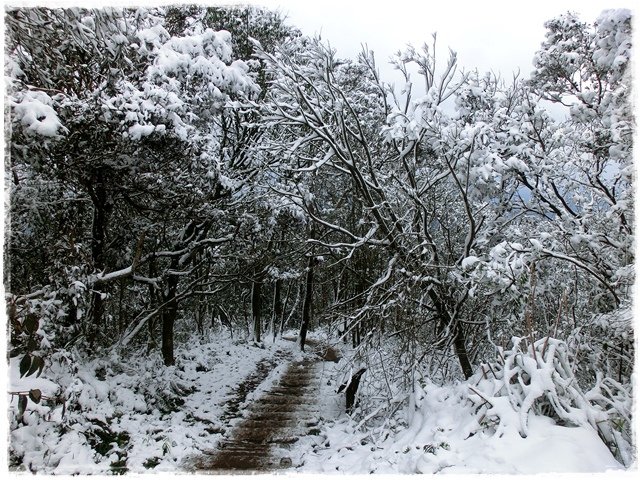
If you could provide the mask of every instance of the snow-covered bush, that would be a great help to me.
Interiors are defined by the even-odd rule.
[[[426,377],[417,379],[408,401],[381,425],[344,416],[324,426],[320,438],[305,440],[308,449],[299,448],[295,463],[304,464],[300,472],[345,473],[429,474],[440,473],[478,473],[529,474],[547,472],[595,472],[622,468],[588,422],[582,426],[560,425],[552,419],[531,409],[529,413],[527,438],[521,436],[519,410],[511,405],[507,396],[494,397],[504,418],[489,421],[485,415],[489,407],[475,393],[475,401],[470,401],[470,393],[482,387],[476,383],[483,378],[481,374],[469,380],[438,385]]]
[[[130,468],[128,456],[134,446],[130,438],[137,434],[148,435],[145,452],[148,457],[152,452],[157,460],[168,452],[167,439],[157,424],[183,413],[179,413],[187,395],[194,391],[193,382],[205,368],[210,368],[218,362],[210,349],[201,352],[196,349],[180,350],[176,366],[166,369],[158,352],[148,355],[142,351],[132,352],[125,356],[112,352],[93,359],[79,351],[64,351],[60,349],[47,357],[47,366],[41,378],[27,377],[19,378],[19,359],[12,360],[10,371],[12,399],[10,406],[10,421],[11,439],[9,453],[12,467],[31,471],[63,474],[125,472]],[[136,449],[133,467],[140,468],[143,460]],[[20,397],[30,398],[26,405],[20,405]],[[37,389],[39,397],[35,399],[32,392]]]
[[[571,362],[569,348],[565,342],[547,337],[532,343],[523,338],[513,337],[511,349],[499,351],[497,363],[482,365],[481,371],[469,380],[469,398],[476,407],[476,413],[479,417],[479,424],[499,436],[515,428],[523,438],[529,434],[529,422],[533,416],[548,416],[557,424],[594,429],[600,436],[617,458],[627,465],[633,460],[630,433],[631,395],[624,387],[611,379],[599,378],[593,389],[585,393],[576,378]]]
[[[66,281],[62,286],[48,285],[24,296],[7,295],[6,299],[10,332],[10,347],[9,356],[16,367],[15,377],[23,379],[31,388],[14,389],[9,392],[18,398],[18,423],[24,423],[23,414],[29,404],[41,404],[41,400],[57,405],[61,400],[57,396],[58,392],[49,392],[45,395],[38,386],[39,378],[45,370],[49,371],[60,358],[69,358],[68,348],[81,330],[81,321],[87,308],[85,294],[86,288],[83,282],[77,279],[82,278],[80,269],[68,268],[65,273]]]

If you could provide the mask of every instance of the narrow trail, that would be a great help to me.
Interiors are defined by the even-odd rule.
[[[278,349],[272,357],[266,358],[258,363],[255,370],[245,379],[238,386],[233,389],[233,397],[228,400],[220,419],[226,423],[242,416],[242,412],[239,407],[246,401],[248,395],[254,391],[266,378],[273,369],[280,363],[284,361],[289,361],[290,357],[290,353]]]
[[[244,403],[249,393],[255,390],[277,364],[290,358],[290,352],[279,351],[271,358],[263,360],[249,377],[236,388],[236,394],[228,403],[222,418],[227,422],[239,419],[225,440],[219,443],[216,450],[190,459],[188,470],[200,473],[246,473],[272,471],[293,467],[291,460],[287,455],[287,450],[302,436],[319,434],[318,426],[321,420],[319,410],[318,393],[320,389],[322,361],[336,361],[338,357],[332,347],[322,349],[322,356],[312,357],[308,356],[301,360],[291,362],[282,376],[272,387],[246,407],[244,412],[238,409]],[[312,341],[310,348],[318,348]]]

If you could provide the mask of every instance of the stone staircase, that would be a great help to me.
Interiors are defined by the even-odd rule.
[[[318,434],[319,415],[318,404],[319,383],[322,359],[307,358],[291,363],[281,379],[260,397],[250,404],[227,438],[219,443],[217,450],[210,455],[203,455],[196,459],[192,468],[200,473],[245,473],[271,471],[292,467],[291,459],[287,455],[287,449],[302,436]]]

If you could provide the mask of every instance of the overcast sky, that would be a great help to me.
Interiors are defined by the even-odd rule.
[[[297,26],[307,34],[319,33],[337,49],[340,56],[354,57],[361,48],[360,43],[366,43],[375,53],[379,64],[408,43],[418,47],[426,41],[431,41],[431,33],[436,32],[443,55],[448,47],[458,52],[459,64],[467,69],[492,70],[507,76],[519,68],[524,75],[531,70],[533,55],[544,38],[543,22],[569,10],[577,12],[585,22],[593,22],[601,11],[608,8],[630,7],[630,0],[625,0],[617,5],[610,0],[593,1],[587,0],[467,1],[443,0],[391,0],[384,2],[354,0],[249,0],[249,2],[278,8],[287,15],[291,23]]]

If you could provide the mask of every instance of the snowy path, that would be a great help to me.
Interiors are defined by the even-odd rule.
[[[228,403],[222,418],[226,423],[238,419],[227,438],[219,443],[216,451],[189,459],[187,468],[192,471],[221,473],[230,472],[252,472],[284,469],[292,466],[289,449],[300,437],[317,434],[321,410],[319,399],[322,378],[323,360],[318,357],[307,357],[291,361],[291,352],[278,350],[273,357],[262,361],[251,375],[237,387],[235,396]],[[269,372],[277,363],[283,361],[290,361],[286,370],[279,380],[249,404],[243,413],[239,408],[267,377]],[[332,361],[335,354],[332,350],[324,357]]]

